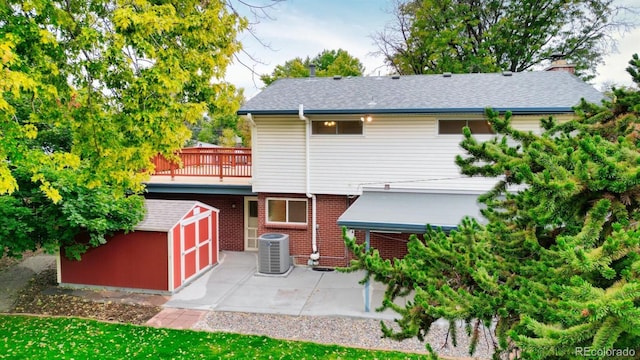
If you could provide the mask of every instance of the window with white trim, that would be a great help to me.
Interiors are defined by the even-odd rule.
[[[300,224],[302,225],[307,224],[307,199],[280,198],[267,198],[266,203],[266,223],[287,224]]]
[[[451,134],[460,135],[462,134],[462,129],[467,125],[470,129],[472,134],[480,135],[481,134],[494,134],[494,132],[490,125],[488,121],[479,119],[466,120],[454,119],[443,119],[438,121],[438,135],[447,135]]]
[[[363,135],[363,121],[359,120],[326,120],[328,121],[320,120],[311,120],[312,132],[313,135]]]

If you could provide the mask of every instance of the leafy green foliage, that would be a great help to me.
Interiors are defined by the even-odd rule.
[[[205,117],[194,126],[198,129],[193,132],[195,140],[221,145],[221,146],[232,147],[236,146],[236,137],[240,138],[244,147],[251,147],[251,130],[250,125],[245,118],[239,116],[234,113],[232,114],[216,114],[213,118]]]
[[[543,63],[555,54],[563,54],[567,60],[576,65],[577,74],[586,78],[591,78],[605,51],[609,32],[616,27],[613,17],[617,10],[613,5],[613,0],[583,1],[551,0],[527,0],[509,1],[487,0],[474,1],[464,0],[401,0],[396,2],[394,11],[396,22],[375,36],[376,42],[387,63],[401,74],[491,72],[504,70],[515,71],[524,71]]]
[[[136,359],[145,358],[168,359],[352,359],[424,359],[423,355],[386,351],[374,351],[330,345],[323,345],[305,342],[278,340],[263,336],[248,336],[237,334],[200,332],[108,323],[70,318],[55,318],[0,315],[0,333],[6,335],[0,345],[0,356],[14,359],[67,359],[71,358],[82,359],[98,358],[103,359]]]
[[[336,50],[325,50],[312,59],[308,57],[304,60],[298,57],[285,62],[285,64],[276,66],[271,74],[265,74],[261,76],[261,80],[268,86],[276,80],[282,78],[289,78],[310,77],[309,64],[316,64],[316,76],[321,77],[330,77],[335,75],[350,76],[361,76],[364,71],[364,67],[358,59],[353,57],[346,51],[342,49]]]
[[[368,276],[387,285],[383,308],[391,308],[401,315],[399,332],[383,327],[383,335],[399,339],[414,337],[422,339],[434,321],[440,318],[466,321],[475,340],[478,328],[495,326],[496,356],[507,354],[525,359],[579,358],[576,348],[640,350],[640,166],[640,91],[636,89],[614,89],[615,99],[600,106],[584,103],[577,107],[577,119],[560,123],[551,118],[542,120],[544,131],[541,135],[514,129],[510,112],[501,117],[495,111],[487,110],[487,116],[497,135],[492,140],[478,142],[465,127],[462,145],[466,154],[455,159],[463,174],[499,178],[495,188],[478,198],[486,207],[482,212],[487,221],[485,226],[470,218],[463,219],[457,229],[448,233],[428,227],[423,237],[411,236],[404,259],[384,260],[375,249],[367,251],[353,239],[345,237],[345,242],[356,258],[348,270],[367,269]],[[640,86],[638,56],[633,56],[629,72]],[[410,294],[415,298],[405,306],[394,305],[393,299]],[[477,341],[471,344],[470,354],[477,345]]]
[[[131,229],[142,217],[142,201],[135,196],[144,190],[144,183],[153,169],[150,159],[159,152],[170,159],[191,135],[188,127],[204,114],[219,111],[234,112],[239,103],[234,86],[220,82],[234,53],[241,48],[235,35],[247,26],[246,20],[228,10],[224,1],[165,1],[161,2],[116,0],[67,1],[43,0],[29,2],[9,0],[0,3],[0,90],[0,197],[0,212],[13,219],[7,221],[0,240],[0,249],[12,255],[40,246],[51,249],[63,245],[76,258],[87,244],[77,245],[74,239],[78,234],[87,233],[90,245],[103,244],[106,234],[117,229]]]

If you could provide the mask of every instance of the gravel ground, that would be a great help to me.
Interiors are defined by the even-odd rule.
[[[404,351],[418,353],[425,353],[425,345],[416,339],[408,339],[401,342],[389,339],[381,338],[381,333],[379,320],[355,318],[308,316],[299,316],[230,312],[211,312],[201,321],[195,325],[194,329],[261,335],[283,339],[309,341],[318,343],[335,344],[361,348]],[[439,355],[464,359],[491,359],[492,348],[487,341],[481,340],[477,350],[473,357],[468,356],[468,339],[461,324],[458,333],[458,347],[452,347],[450,338],[447,346],[446,341],[448,327],[446,323],[436,322],[425,339]],[[389,320],[386,325],[394,325]]]

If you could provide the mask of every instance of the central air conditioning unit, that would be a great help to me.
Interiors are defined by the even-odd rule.
[[[282,274],[288,271],[291,265],[290,263],[289,248],[289,235],[278,233],[265,233],[258,238],[258,272],[265,274]]]

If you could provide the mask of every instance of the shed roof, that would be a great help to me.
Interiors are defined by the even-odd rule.
[[[488,107],[501,111],[510,110],[515,113],[554,113],[573,112],[572,107],[578,105],[582,97],[591,102],[598,103],[604,98],[602,93],[570,73],[561,71],[533,71],[508,74],[495,73],[454,74],[449,77],[434,75],[385,76],[328,78],[294,78],[278,80],[248,101],[239,109],[238,114],[296,114],[302,103],[305,114],[350,114],[373,113],[453,113],[482,112]]]
[[[170,200],[146,199],[145,202],[146,213],[144,219],[139,224],[135,226],[134,230],[139,231],[154,231],[167,232],[172,228],[192,209],[197,205],[213,209],[209,206],[196,201],[190,200]]]

